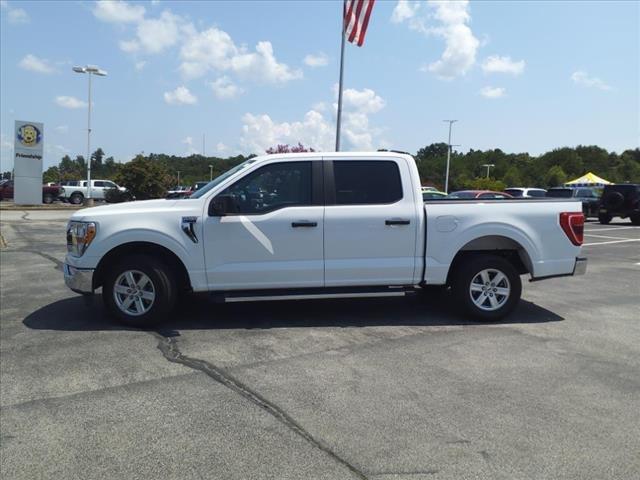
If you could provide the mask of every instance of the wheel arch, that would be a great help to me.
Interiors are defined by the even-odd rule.
[[[487,235],[470,240],[458,250],[450,266],[447,277],[447,284],[450,284],[453,273],[461,262],[468,256],[488,253],[502,257],[511,263],[519,274],[533,273],[533,264],[530,255],[520,242],[508,237],[500,235]]]
[[[140,241],[126,243],[116,246],[103,255],[96,268],[93,277],[93,288],[96,289],[103,285],[104,278],[109,266],[114,264],[121,258],[127,255],[136,254],[146,255],[162,261],[169,267],[175,276],[176,283],[179,290],[191,290],[192,287],[187,268],[179,257],[169,249],[157,243]]]

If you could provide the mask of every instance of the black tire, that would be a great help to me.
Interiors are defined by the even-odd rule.
[[[635,213],[630,215],[630,219],[633,225],[640,226],[640,213]]]
[[[119,262],[106,273],[103,285],[103,299],[105,306],[113,317],[119,322],[128,326],[132,326],[146,328],[161,324],[169,315],[175,307],[177,295],[177,289],[171,269],[162,262],[146,255],[135,254],[126,257]],[[147,276],[151,283],[155,297],[152,302],[146,301],[144,306],[149,308],[146,312],[138,315],[126,312],[118,305],[114,291],[117,282],[126,271],[137,271]],[[148,283],[145,290],[149,292]],[[134,305],[129,308],[136,309]]]
[[[76,192],[70,196],[69,201],[71,204],[78,205],[83,203],[84,197],[82,193]]]
[[[54,200],[53,195],[49,194],[44,194],[43,197],[43,203],[45,204],[49,204],[53,203]]]
[[[598,216],[599,223],[605,225],[610,223],[612,219],[612,216],[608,214],[599,213]]]
[[[454,304],[464,313],[482,321],[496,321],[508,315],[516,306],[520,300],[522,287],[520,277],[516,269],[509,261],[502,257],[490,254],[469,255],[462,259],[453,273],[451,285]],[[484,271],[488,271],[489,290],[486,290],[485,284],[474,282],[474,280]],[[504,279],[499,281],[497,285],[492,285],[491,280],[498,278],[497,274],[491,277],[492,272],[498,272],[504,274]],[[472,282],[479,288],[485,288],[485,290],[471,293]],[[508,287],[508,295],[502,295],[496,292],[500,290],[505,291]],[[481,307],[474,302],[474,294],[476,301],[485,302]],[[497,305],[493,306],[494,298]]]

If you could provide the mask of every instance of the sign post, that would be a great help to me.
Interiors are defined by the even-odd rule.
[[[37,122],[15,121],[14,144],[14,203],[18,205],[42,204],[43,143],[43,124]]]

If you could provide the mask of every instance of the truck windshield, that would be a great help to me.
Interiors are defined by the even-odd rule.
[[[199,198],[225,180],[243,169],[247,168],[251,164],[256,162],[256,159],[250,159],[223,173],[204,186],[200,188],[187,198]]]

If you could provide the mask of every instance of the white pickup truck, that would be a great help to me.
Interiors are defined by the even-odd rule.
[[[81,204],[87,195],[87,180],[83,181],[79,181],[69,182],[61,187],[60,197],[67,200],[73,204]],[[126,192],[125,188],[119,186],[113,182],[108,180],[91,180],[91,198],[100,200],[104,200],[106,191],[113,189],[117,189],[121,192]]]
[[[584,274],[587,260],[580,257],[584,219],[580,202],[568,200],[491,200],[487,201],[443,200],[423,203],[419,173],[412,156],[390,152],[369,153],[315,153],[272,155],[253,158],[222,174],[189,198],[177,200],[163,199],[96,207],[77,211],[68,223],[64,274],[67,285],[77,293],[90,294],[101,287],[105,307],[121,322],[146,327],[167,318],[182,291],[209,292],[225,302],[264,300],[390,296],[405,295],[433,285],[449,285],[456,303],[475,318],[497,320],[510,312],[520,300],[522,275],[528,274],[532,280]]]

